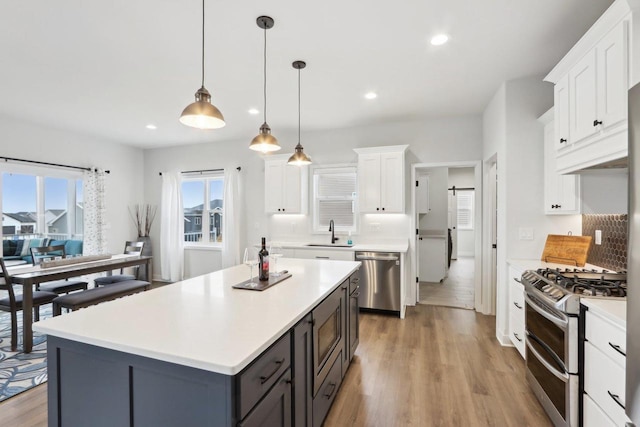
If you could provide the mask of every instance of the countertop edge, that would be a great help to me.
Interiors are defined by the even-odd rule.
[[[621,300],[582,298],[580,301],[582,305],[588,307],[591,312],[599,315],[619,327],[626,330],[626,300]]]

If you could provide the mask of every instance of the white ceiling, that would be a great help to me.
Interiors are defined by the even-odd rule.
[[[274,17],[276,26],[268,32],[268,121],[276,138],[279,131],[297,129],[297,72],[291,66],[292,60],[306,60],[307,68],[302,71],[302,132],[366,124],[382,121],[481,113],[502,81],[548,72],[610,4],[613,0],[396,0],[329,0],[319,1],[279,0],[206,1],[206,85],[228,125],[221,130],[197,131],[179,124],[178,117],[200,85],[201,1],[137,0],[86,1],[78,0],[1,1],[0,5],[0,114],[93,135],[145,148],[230,139],[253,139],[263,119],[246,113],[252,106],[262,111],[262,58],[263,34],[254,21],[262,13]],[[429,45],[430,37],[442,31],[450,35],[450,42],[440,48]],[[374,101],[365,100],[363,94],[374,89],[380,96]],[[144,128],[148,122],[159,126],[155,132]]]

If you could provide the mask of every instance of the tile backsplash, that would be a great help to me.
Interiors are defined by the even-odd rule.
[[[609,269],[617,271],[626,270],[627,264],[628,214],[584,214],[582,217],[582,235],[593,237],[592,244],[588,255],[587,262],[593,264]],[[595,245],[595,230],[601,230],[602,234],[602,245]]]

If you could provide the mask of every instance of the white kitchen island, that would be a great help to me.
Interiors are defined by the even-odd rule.
[[[314,308],[329,297],[346,295],[340,304],[341,339],[336,349],[348,353],[348,311],[350,283],[357,284],[357,271],[361,263],[350,261],[283,259],[277,264],[280,270],[288,269],[292,277],[262,292],[233,289],[233,285],[248,279],[250,269],[242,265],[190,279],[150,291],[35,323],[34,330],[48,335],[49,391],[49,425],[136,425],[191,425],[261,425],[269,420],[267,413],[251,417],[279,384],[288,384],[289,398],[285,389],[279,391],[282,409],[304,391],[291,392],[291,383],[297,380],[294,365],[307,366],[297,375],[305,377],[310,386],[316,369],[300,359],[306,351],[295,354],[294,328],[301,324],[309,329],[304,339],[307,350],[314,350],[310,340]],[[252,389],[246,378],[252,370],[265,371],[257,377],[258,390]],[[314,405],[316,391],[310,396],[303,396],[308,410]]]

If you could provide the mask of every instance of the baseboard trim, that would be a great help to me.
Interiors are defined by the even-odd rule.
[[[513,347],[515,347],[512,342],[508,335],[502,335],[496,334],[496,336],[499,342],[502,346]]]

